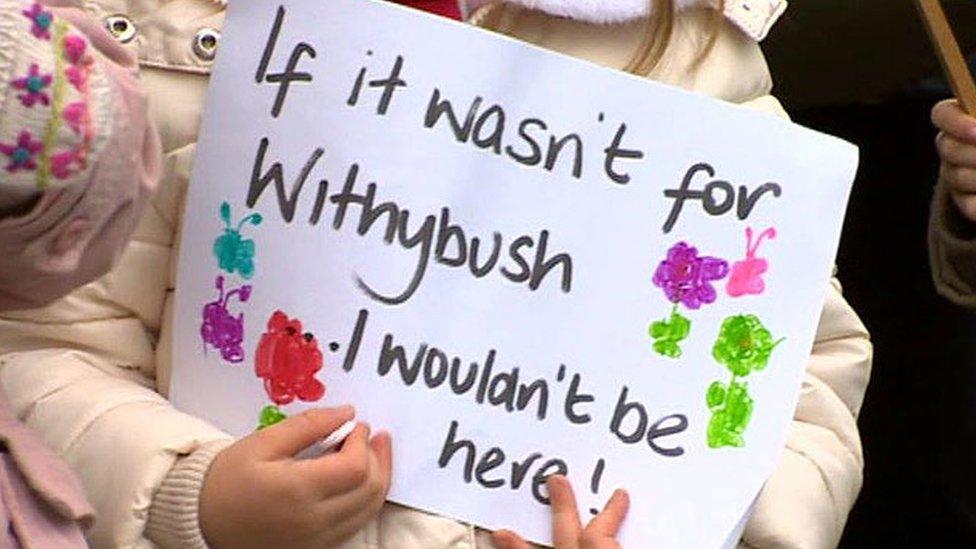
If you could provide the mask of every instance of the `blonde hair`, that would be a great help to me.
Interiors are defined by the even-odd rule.
[[[658,65],[666,52],[673,35],[676,10],[673,0],[648,0],[652,3],[651,15],[647,18],[641,43],[633,57],[624,70],[632,74],[646,76]],[[713,12],[708,39],[695,61],[695,65],[702,62],[717,40],[719,28],[722,22],[722,12],[724,8],[725,0],[718,0],[717,10]]]

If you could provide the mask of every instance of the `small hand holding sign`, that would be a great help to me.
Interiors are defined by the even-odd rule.
[[[354,418],[355,412],[351,406],[329,409],[313,409],[256,432],[222,451],[214,460],[205,478],[199,504],[199,523],[207,544],[212,547],[241,549],[267,547],[312,548],[336,546],[350,538],[376,516],[385,501],[391,482],[392,460],[391,440],[386,432],[370,436],[370,427],[360,422],[343,443],[340,450],[314,459],[298,459],[297,455]]]
[[[623,490],[616,490],[603,510],[584,529],[581,524],[574,494],[571,485],[564,476],[550,476],[547,483],[553,516],[553,543],[555,549],[618,549],[622,546],[615,539],[628,511],[630,502],[628,493]],[[498,549],[529,549],[530,545],[517,534],[506,529],[493,533],[493,541]]]
[[[955,99],[943,101],[937,104],[932,111],[932,121],[940,131],[937,140],[937,147],[941,161],[940,174],[955,204],[964,217],[971,221],[976,221],[976,118],[965,112]]]

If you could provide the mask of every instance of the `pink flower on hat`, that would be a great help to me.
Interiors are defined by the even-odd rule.
[[[33,170],[37,169],[37,165],[35,161],[35,156],[42,150],[43,146],[42,142],[38,140],[34,140],[31,134],[28,130],[23,130],[19,135],[16,143],[12,144],[0,143],[0,153],[8,157],[9,161],[5,169],[9,172],[13,173],[21,170]]]
[[[12,81],[12,86],[16,89],[26,91],[17,96],[25,107],[33,107],[36,103],[40,103],[45,106],[50,104],[50,97],[43,91],[49,87],[52,81],[52,76],[49,74],[41,74],[38,64],[34,63],[30,67],[27,75]]]
[[[82,37],[75,35],[68,35],[64,41],[64,46],[66,57],[71,64],[76,65],[80,63],[83,60],[87,45],[86,41]]]
[[[67,105],[63,110],[62,117],[67,124],[75,133],[79,134],[83,133],[85,125],[90,122],[90,118],[87,106],[85,102],[79,101]]]
[[[54,177],[58,179],[66,179],[72,175],[72,169],[84,169],[84,161],[79,155],[78,151],[72,150],[67,150],[51,156],[51,172]]]
[[[87,76],[86,71],[73,66],[66,69],[65,72],[67,79],[76,90],[80,91],[84,91],[87,80]]]
[[[53,13],[49,11],[44,10],[40,4],[35,2],[29,10],[22,11],[22,14],[30,20],[32,24],[31,31],[34,36],[40,39],[48,40],[51,38],[50,29],[53,22]]]

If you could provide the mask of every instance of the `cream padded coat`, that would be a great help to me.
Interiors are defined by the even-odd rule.
[[[196,493],[208,458],[205,454],[198,478],[169,479],[170,486],[187,487],[182,497],[164,501],[159,488],[181,458],[201,449],[228,443],[229,437],[206,423],[174,410],[164,397],[170,374],[170,323],[179,226],[210,64],[193,44],[200,30],[221,28],[223,12],[222,0],[91,0],[88,9],[101,18],[125,16],[136,31],[128,43],[139,55],[152,101],[152,114],[163,138],[165,174],[158,193],[117,268],[106,277],[79,290],[46,309],[0,316],[0,384],[18,415],[75,468],[99,515],[90,540],[95,547],[150,547],[144,534],[151,504],[163,529],[187,527],[177,523],[195,516]],[[856,421],[869,378],[872,348],[865,328],[842,297],[836,280],[831,282],[790,434],[778,468],[763,491],[742,542],[748,546],[816,548],[835,546],[861,486],[863,461]],[[785,117],[777,101],[769,95],[772,81],[758,45],[730,23],[723,24],[713,50],[697,65],[694,61],[711,17],[702,8],[679,13],[673,45],[651,78]],[[502,22],[506,32],[527,41],[614,68],[624,66],[638,39],[638,24],[605,27],[507,8]],[[455,522],[388,504],[378,519],[348,543],[348,547],[379,547],[411,549],[491,547],[484,533]]]

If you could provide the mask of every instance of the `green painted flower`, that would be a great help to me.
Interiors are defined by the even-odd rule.
[[[748,393],[747,384],[733,381],[727,386],[717,381],[709,387],[706,397],[707,405],[713,413],[707,428],[707,440],[709,448],[734,447],[743,447],[745,444],[743,436],[750,422],[754,406],[754,402]]]
[[[718,338],[713,348],[713,357],[731,371],[734,377],[744,377],[753,372],[764,370],[767,365],[771,354],[774,349],[782,340],[774,341],[770,333],[755,315],[739,315],[728,317],[722,324]]]
[[[653,348],[657,353],[670,358],[676,358],[680,357],[682,353],[679,343],[688,337],[691,327],[691,321],[674,310],[668,320],[654,321],[649,328],[649,334],[654,340]]]
[[[285,420],[287,417],[277,406],[269,405],[263,408],[259,417],[259,424],[256,430],[260,430],[278,423]]]

